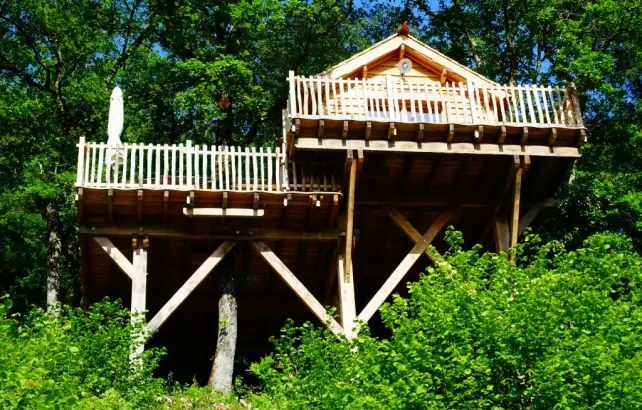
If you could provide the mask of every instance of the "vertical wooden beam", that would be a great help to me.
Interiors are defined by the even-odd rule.
[[[349,182],[348,199],[347,210],[346,233],[345,256],[345,263],[344,270],[349,273],[350,269],[352,262],[353,226],[354,224],[354,213],[355,191],[357,167],[357,162],[352,158],[347,158],[350,162],[350,171]],[[350,282],[350,277],[346,275],[346,281]]]
[[[504,252],[508,251],[509,247],[509,228],[508,223],[505,217],[501,217],[497,216],[494,221],[493,228],[495,247],[497,253]]]
[[[346,338],[350,340],[353,339],[357,332],[357,318],[352,264],[350,265],[348,270],[345,269],[346,265],[343,255],[338,255],[337,263],[338,265],[337,274],[339,301],[339,309],[341,324],[343,328]]]
[[[146,309],[146,293],[148,253],[147,255],[148,241],[145,239],[137,241],[137,246],[133,253],[133,266],[135,274],[132,279],[131,298],[131,302],[132,324],[136,323],[144,318],[144,314]],[[135,334],[133,338],[135,345],[130,355],[130,361],[136,362],[144,350],[144,343],[145,335],[140,328],[141,334]]]
[[[510,241],[509,245],[512,249],[512,247],[516,246],[518,238],[519,230],[520,203],[521,195],[521,190],[522,178],[524,169],[521,165],[517,170],[515,176],[515,181],[513,189],[513,205],[511,210],[510,227]],[[511,259],[513,259],[515,255],[511,255]]]

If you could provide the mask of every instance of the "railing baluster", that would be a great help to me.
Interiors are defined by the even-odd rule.
[[[268,184],[268,191],[273,191],[272,180],[272,165],[274,161],[273,160],[272,151],[271,147],[267,147],[267,166],[268,170],[267,175],[268,173],[268,180],[267,178]]]
[[[176,153],[177,149],[176,144],[172,144],[171,149],[171,186],[176,186]]]
[[[316,116],[320,115],[319,114],[317,110],[317,96],[314,89],[314,82],[315,78],[311,76],[308,80],[310,95],[311,105],[312,103],[311,111],[311,115]]]
[[[541,106],[541,103],[539,95],[540,93],[540,87],[534,86],[532,86],[532,90],[534,98],[534,102],[537,110],[538,115],[538,119],[537,123],[540,124],[544,124],[545,122]]]
[[[332,89],[333,93],[334,109],[334,116],[336,117],[340,117],[339,103],[338,98],[339,100],[339,97],[337,93],[337,81],[335,80],[331,80]]]
[[[225,173],[224,171],[225,177],[225,188],[226,190],[230,190],[231,185],[230,184],[230,179],[231,175],[229,169],[229,165],[231,165],[231,155],[230,148],[229,146],[225,146],[225,151],[224,158],[223,158]],[[233,180],[232,178],[232,182],[233,184]]]
[[[192,189],[194,184],[193,182],[192,175],[193,168],[192,167],[192,158],[193,152],[192,141],[187,140],[189,141],[186,141],[186,172],[187,176],[186,187]]]
[[[291,112],[290,113],[291,117],[293,117],[297,116],[297,112],[296,89],[296,83],[294,73],[294,71],[289,71],[289,82],[290,108]]]
[[[231,181],[230,190],[234,190],[236,186],[236,174],[235,153],[235,146],[230,146],[229,157],[231,172]]]
[[[214,190],[220,190],[221,188],[220,184],[217,188],[216,168],[217,154],[218,148],[215,144],[211,148],[210,167],[212,168],[210,169],[211,175],[211,189]],[[219,172],[220,174],[220,169]]]
[[[161,158],[161,152],[160,147],[156,146],[155,148],[154,146],[155,156],[155,160],[154,175],[155,185],[157,188],[161,186],[162,182]]]
[[[253,189],[254,191],[258,191],[258,184],[259,186],[258,180],[259,176],[258,165],[258,158],[257,154],[256,149],[255,147],[251,147],[251,151],[252,159],[254,183]]]
[[[131,147],[131,155],[130,170],[129,185],[128,183],[129,188],[134,188],[136,180],[136,176],[135,174],[137,163],[136,158],[137,148],[137,144],[132,144]]]
[[[494,116],[494,112],[491,112],[490,104],[489,100],[490,92],[490,88],[486,88],[489,84],[486,84],[479,88],[478,89],[480,101],[483,97],[485,112],[485,114],[483,118],[483,122],[490,122],[494,124],[496,123]],[[488,119],[492,119],[491,121]]]
[[[330,100],[331,102],[330,95],[330,86],[328,76],[324,77],[325,100],[326,108],[326,115],[327,117],[331,117],[332,115],[330,111],[331,111]]]
[[[99,152],[99,162],[97,172],[97,185],[99,188],[102,184],[103,172],[104,157],[106,152],[105,144],[104,143],[100,143],[98,148]]]
[[[165,189],[168,186],[169,182],[169,148],[168,144],[164,144],[163,147],[163,171],[162,169],[163,177],[162,184]]]
[[[324,114],[323,106],[322,101],[322,91],[321,76],[317,76],[315,77],[317,88],[316,96],[317,98],[317,104],[318,110],[317,115],[321,118]]]
[[[207,179],[208,172],[207,174],[208,166],[208,152],[209,152],[207,144],[202,145],[202,174],[201,172],[202,183],[201,185],[202,189],[207,190],[208,188],[208,177]]]
[[[478,115],[477,111],[478,105],[475,99],[475,83],[467,82],[466,86],[469,103],[470,109],[470,114],[471,124],[477,123],[478,119]]]
[[[85,181],[83,180],[84,176],[85,156],[85,138],[80,136],[78,145],[77,168],[77,177],[76,184],[81,187]]]
[[[138,177],[139,187],[142,188],[144,183],[144,174],[143,170],[144,162],[144,148],[142,143],[138,143],[138,152],[139,156],[138,161]]]
[[[126,186],[127,169],[128,161],[129,148],[129,144],[125,143],[124,145],[123,154],[124,152],[123,159],[123,166],[121,178],[121,187],[124,189]]]
[[[92,162],[90,180],[92,184],[92,185],[96,184],[98,163],[97,162],[98,154],[100,150],[99,145],[95,143],[91,143],[90,146],[92,150]]]
[[[249,149],[246,145],[245,150],[245,156],[244,154],[245,160],[245,188],[246,192],[251,190],[251,186],[250,165],[250,158]]]
[[[520,93],[516,86],[511,86],[512,97],[511,99],[513,111],[513,123],[520,123],[520,112],[518,106]]]
[[[276,157],[275,164],[275,175],[277,191],[282,191],[280,183],[280,179],[281,169],[280,170],[281,160],[280,156],[281,152],[280,147],[276,147],[275,154],[276,152],[275,159]]]
[[[83,169],[84,172],[82,184],[83,186],[87,186],[92,182],[89,180],[90,168],[95,165],[91,162],[92,151],[93,151],[91,144],[83,144],[84,146],[80,148],[83,152],[85,159],[85,163]],[[86,147],[86,152],[85,150]]]
[[[260,146],[259,150],[260,160],[260,170],[261,190],[265,192],[265,178],[264,180],[265,174],[265,169],[264,171],[265,163],[265,157],[264,148]]]
[[[535,115],[535,112],[532,100],[531,90],[528,84],[527,83],[524,87],[526,100],[529,113],[530,123],[531,124],[537,124],[538,121]]]
[[[302,99],[303,91],[302,89],[303,85],[300,76],[296,76],[296,86],[298,102],[298,114],[299,116],[303,116],[306,112],[306,111],[303,105],[303,97]]]

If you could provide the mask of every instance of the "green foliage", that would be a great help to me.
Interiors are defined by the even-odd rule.
[[[10,313],[12,302],[7,296],[0,298],[0,409],[38,408],[119,409],[163,408],[211,408],[215,405],[227,404],[229,409],[240,408],[234,398],[212,393],[210,389],[169,384],[153,375],[163,351],[156,349],[147,349],[141,357],[143,366],[131,366],[130,361],[131,343],[143,329],[143,323],[138,321],[132,325],[129,311],[123,308],[120,303],[104,302],[96,304],[86,312],[81,309],[63,306],[58,318],[54,320],[42,309],[34,308],[24,317]]]
[[[382,320],[391,333],[390,339],[379,339],[362,332],[352,344],[338,339],[327,332],[309,324],[298,328],[289,323],[275,342],[275,351],[251,369],[264,382],[266,396],[276,403],[275,408],[369,408],[392,409],[423,408],[558,408],[569,409],[592,408],[640,408],[642,374],[642,258],[634,251],[630,240],[616,234],[603,234],[590,237],[578,251],[567,252],[556,242],[542,244],[532,235],[519,250],[517,265],[510,263],[504,255],[480,254],[479,247],[466,252],[460,249],[458,234],[451,232],[448,237],[452,247],[446,258],[451,265],[428,269],[418,282],[409,285],[409,299],[396,297],[381,309]]]

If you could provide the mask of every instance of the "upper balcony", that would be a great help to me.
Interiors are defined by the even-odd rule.
[[[534,85],[501,85],[459,64],[410,36],[394,35],[317,76],[299,76],[289,72],[289,96],[283,123],[288,137],[288,151],[291,157],[295,149],[351,149],[443,152],[461,149],[474,153],[522,154],[526,151],[539,155],[579,157],[578,147],[583,143],[586,135],[576,91],[573,85],[562,87]]]
[[[491,83],[439,83],[423,79],[386,76],[369,79],[331,79],[327,77],[308,77],[296,76],[291,71],[289,80],[290,92],[287,109],[287,121],[292,134],[303,139],[310,138],[385,140],[462,141],[552,145],[569,146],[581,144],[584,126],[575,89],[533,85],[508,86]],[[497,137],[485,139],[489,135]]]

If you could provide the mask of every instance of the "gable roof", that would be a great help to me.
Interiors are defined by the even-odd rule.
[[[436,66],[442,69],[447,69],[449,74],[464,80],[466,82],[476,82],[493,83],[495,82],[481,75],[439,52],[411,36],[406,36],[398,34],[394,34],[363,51],[336,65],[320,74],[335,79],[340,78],[358,71],[364,66],[376,62],[381,62],[387,56],[400,49],[403,44],[406,53],[411,57],[429,66]]]

